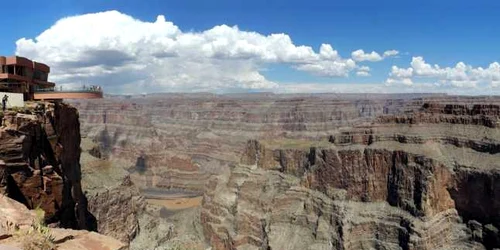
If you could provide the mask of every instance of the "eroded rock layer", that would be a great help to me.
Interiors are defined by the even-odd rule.
[[[40,208],[45,211],[46,221],[50,223],[56,222],[65,227],[80,229],[96,230],[95,219],[87,210],[87,201],[81,187],[80,157],[80,129],[77,109],[64,103],[44,103],[48,106],[29,107],[23,112],[9,111],[2,115],[2,123],[0,129],[0,192],[32,209]]]
[[[284,95],[262,94],[233,95],[193,94],[165,94],[159,95],[120,97],[113,97],[97,100],[72,102],[79,109],[82,126],[82,134],[100,143],[100,150],[103,155],[131,169],[133,181],[142,188],[157,187],[157,186],[188,189],[201,192],[210,175],[221,173],[221,167],[238,161],[245,148],[247,140],[259,138],[316,138],[325,137],[335,132],[342,127],[348,127],[358,124],[370,123],[377,115],[400,113],[409,110],[420,108],[424,102],[424,98],[412,99],[423,95],[336,95],[332,94],[316,95]]]
[[[248,166],[238,166],[227,175],[215,178],[208,184],[209,188],[205,196],[201,218],[206,235],[215,249],[483,249],[482,245],[471,240],[471,235],[465,224],[463,224],[456,210],[451,208],[444,209],[431,216],[416,216],[385,201],[370,202],[354,201],[344,196],[332,198],[323,193],[304,187],[301,183],[301,179],[275,171],[259,169]]]
[[[84,133],[99,143],[102,156],[119,163],[132,173],[130,178],[142,188],[184,189],[205,192],[200,218],[205,237],[215,249],[490,249],[500,247],[499,198],[500,145],[499,118],[500,97],[421,96],[281,95],[218,96],[214,95],[173,95],[105,99],[95,102],[79,102]],[[241,166],[229,167],[241,161]]]

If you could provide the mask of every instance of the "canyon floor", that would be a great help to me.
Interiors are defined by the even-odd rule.
[[[482,96],[477,97],[422,94],[380,95],[332,94],[277,95],[271,94],[219,95],[199,93],[195,94],[165,94],[138,96],[113,96],[100,100],[71,102],[79,110],[82,136],[82,186],[89,198],[89,210],[97,219],[99,232],[130,243],[131,249],[425,249],[500,249],[500,97]]]

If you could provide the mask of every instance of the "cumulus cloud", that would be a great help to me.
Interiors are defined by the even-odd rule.
[[[342,58],[330,44],[322,44],[317,53],[311,46],[295,45],[287,34],[275,34],[265,35],[250,31],[242,31],[236,26],[219,25],[207,30],[195,32],[185,32],[161,15],[153,22],[142,21],[117,11],[102,12],[69,17],[61,19],[34,39],[22,38],[17,41],[16,54],[47,63],[52,67],[51,79],[59,84],[73,86],[87,84],[101,84],[111,93],[174,91],[217,91],[253,89],[276,89],[280,84],[269,80],[259,70],[269,64],[286,64],[297,70],[320,76],[333,77],[345,77],[359,67],[355,58]],[[362,57],[366,55],[356,55]]]
[[[295,68],[299,70],[308,72],[316,75],[330,77],[337,77],[335,76],[347,77],[352,70],[356,68],[356,63],[351,59],[344,60],[342,58],[341,60],[329,61],[330,60],[320,61],[309,63],[301,64],[295,67]]]
[[[373,51],[369,53],[365,53],[364,50],[360,49],[359,50],[353,51],[351,54],[352,59],[356,61],[357,62],[368,61],[375,62],[380,61],[386,58],[395,56],[399,54],[400,53],[396,50],[389,50],[384,52],[382,56],[378,53],[374,51]]]
[[[371,69],[367,66],[360,66],[357,70],[356,75],[358,76],[367,77],[371,75],[370,72]]]
[[[480,86],[493,87],[499,86],[500,80],[500,65],[497,61],[492,63],[486,68],[479,67],[475,68],[462,62],[458,62],[454,67],[441,67],[436,64],[432,65],[428,63],[421,57],[413,57],[409,68],[400,68],[396,66],[392,66],[389,77],[386,81],[387,85],[396,84],[412,85],[418,79],[424,79],[432,82],[432,84],[440,86],[449,86],[459,88],[475,88]]]
[[[383,53],[383,57],[387,57],[396,56],[399,54],[399,51],[395,50],[388,50]]]
[[[413,68],[409,68],[405,69],[406,68],[400,68],[396,66],[392,66],[391,71],[389,74],[389,78],[386,81],[387,84],[395,84],[412,85],[413,83],[412,79],[411,79],[413,75]]]
[[[359,49],[360,50],[353,51],[351,54],[351,56],[354,60],[359,62],[364,61],[370,61],[374,62],[376,61],[380,61],[384,58],[377,53],[378,52],[373,51],[369,53],[365,53],[363,50]]]

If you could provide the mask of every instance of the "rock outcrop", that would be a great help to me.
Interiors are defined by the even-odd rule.
[[[42,107],[29,107],[23,112],[9,111],[3,115],[3,121],[0,130],[0,176],[1,182],[0,189],[3,194],[26,205],[30,210],[39,207],[46,211],[46,220],[50,223],[59,223],[62,227],[80,229],[96,230],[95,218],[87,211],[87,201],[81,189],[80,153],[80,128],[77,109],[63,103],[47,103]]]
[[[82,145],[81,163],[82,167],[82,185],[86,193],[88,200],[88,210],[97,218],[98,232],[117,239],[129,244],[140,232],[139,217],[145,213],[146,202],[140,192],[131,179],[127,171],[113,165],[113,163],[102,157],[97,157],[102,155],[96,144],[87,138],[82,138]]]
[[[41,225],[38,221],[37,215],[33,210],[28,210],[26,206],[4,195],[0,195],[0,249],[10,249],[14,250],[27,249],[48,249],[71,250],[128,250],[128,246],[115,239],[97,233],[84,230],[76,230],[56,228],[48,228]]]
[[[423,217],[415,216],[385,201],[373,202],[352,201],[340,194],[334,198],[329,197],[323,193],[304,187],[300,178],[274,171],[261,169],[249,166],[238,166],[225,176],[214,177],[208,185],[209,188],[205,196],[201,218],[205,234],[215,249],[378,249],[483,249],[482,245],[471,240],[471,235],[466,225],[462,223],[455,209],[445,209],[430,216]]]
[[[128,243],[132,241],[139,232],[139,223],[138,218],[145,208],[145,203],[142,196],[140,194],[138,188],[134,186],[129,177],[126,177],[121,185],[109,190],[93,193],[89,198],[89,209],[96,218],[98,222],[98,232]]]

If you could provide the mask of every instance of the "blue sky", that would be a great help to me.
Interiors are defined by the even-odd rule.
[[[428,86],[434,91],[447,91],[451,88],[461,92],[485,93],[498,91],[495,65],[488,70],[489,66],[498,60],[500,53],[500,33],[498,29],[500,6],[499,1],[371,1],[267,1],[263,0],[249,1],[205,1],[201,0],[167,1],[156,0],[144,1],[127,0],[113,1],[75,1],[69,0],[35,1],[27,0],[21,5],[13,1],[4,2],[2,7],[13,11],[4,22],[2,37],[0,41],[0,54],[18,54],[40,60],[52,62],[54,78],[63,84],[74,85],[84,81],[106,81],[106,79],[89,77],[76,80],[61,76],[69,72],[81,72],[65,63],[65,59],[52,60],[51,55],[44,55],[47,46],[36,40],[37,36],[49,29],[61,18],[113,10],[146,23],[154,23],[159,15],[163,15],[167,22],[172,22],[184,33],[201,33],[218,25],[238,26],[238,31],[250,31],[266,36],[275,33],[283,33],[289,36],[295,46],[309,46],[317,53],[323,43],[329,44],[346,60],[350,58],[352,52],[361,49],[367,53],[374,51],[381,55],[384,51],[397,50],[400,54],[375,61],[356,61],[356,65],[350,68],[347,75],[332,75],[323,69],[320,73],[310,69],[297,69],[307,63],[283,60],[274,61],[262,60],[262,55],[245,67],[245,62],[238,61],[238,70],[247,70],[240,75],[214,76],[212,80],[229,79],[237,81],[251,74],[249,67],[264,77],[266,81],[278,84],[281,92],[286,84],[303,84],[300,90],[307,90],[307,86],[314,86],[320,91],[334,84],[350,84],[349,89],[367,84],[383,91],[387,89],[406,89],[412,91],[425,91]],[[167,91],[171,89],[185,91],[175,83],[163,84],[157,76],[161,75],[170,79],[168,74],[154,74],[162,67],[156,64],[147,78],[134,76],[139,81],[128,83],[127,88],[115,83],[108,88],[114,92],[134,92],[134,86],[139,86],[149,92]],[[228,90],[243,91],[272,85],[257,84],[250,88],[248,84],[222,85],[212,89],[221,92]],[[205,75],[184,85],[190,90],[212,90],[206,86],[198,88],[195,82],[205,79]],[[358,77],[355,72],[362,66],[370,67],[370,76]],[[15,43],[21,38],[32,39],[32,47],[20,47]],[[82,44],[83,47],[67,48],[67,54],[72,55],[90,47]],[[454,70],[460,61],[468,67],[460,77]],[[411,75],[398,74],[392,69],[393,65],[401,69],[411,69]],[[422,57],[423,63],[410,65],[415,57]],[[220,61],[208,58],[206,64],[214,63],[221,68]],[[157,85],[148,84],[151,74],[155,75]],[[176,71],[171,73],[179,76],[193,73]],[[37,6],[29,11],[23,6]],[[53,33],[50,40],[62,35]],[[54,42],[53,47],[67,45]],[[432,71],[426,71],[427,65],[431,66]],[[122,70],[115,67],[117,74]],[[231,61],[235,58],[222,58]],[[250,81],[261,79],[253,77]],[[95,35],[90,31],[87,36]],[[108,37],[106,41],[116,39]],[[97,83],[106,86],[106,82]],[[179,60],[185,60],[179,55]]]

